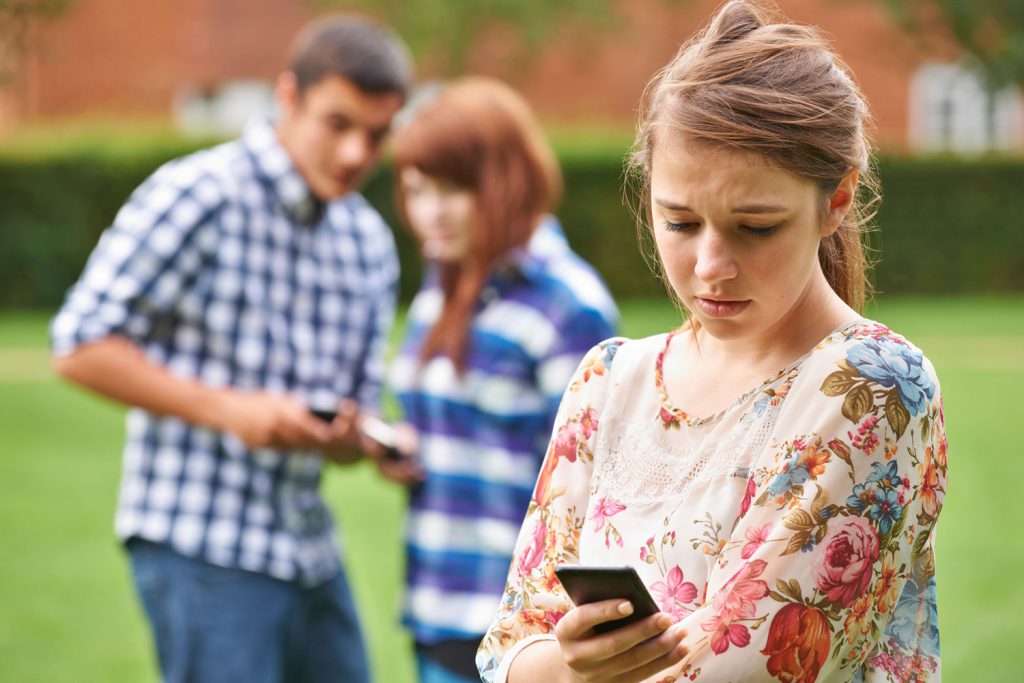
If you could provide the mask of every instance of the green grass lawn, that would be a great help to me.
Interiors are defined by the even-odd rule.
[[[0,681],[156,681],[148,634],[132,592],[124,558],[111,532],[119,468],[123,410],[56,381],[48,369],[44,315],[0,313],[0,570]],[[1024,520],[1024,449],[1012,426],[1024,416],[1015,390],[1024,386],[1024,297],[980,299],[883,300],[869,313],[908,336],[930,356],[942,381],[950,443],[950,489],[939,528],[938,573],[944,673],[947,681],[1018,681],[1020,676],[1014,649],[1024,637],[1024,583],[1016,575],[1024,560],[1024,547],[1011,520]],[[381,482],[367,466],[329,471],[325,489],[342,526],[351,576],[365,622],[378,681],[396,683],[413,680],[407,639],[397,623],[401,576],[400,533],[403,498],[398,490]],[[637,337],[667,329],[679,319],[664,302],[632,302],[623,306],[625,334]]]

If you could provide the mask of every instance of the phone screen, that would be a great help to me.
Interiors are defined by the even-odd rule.
[[[595,632],[604,633],[625,626],[657,613],[659,609],[633,567],[629,566],[613,567],[591,567],[571,565],[564,565],[556,568],[555,572],[574,604],[579,605],[610,599],[625,599],[630,601],[634,608],[633,613],[621,619],[602,623],[595,627]]]
[[[392,425],[372,415],[364,415],[360,423],[361,433],[383,447],[387,458],[393,460],[402,460],[404,457],[397,447],[397,436]]]

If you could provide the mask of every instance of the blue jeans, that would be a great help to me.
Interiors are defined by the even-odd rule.
[[[419,683],[480,683],[481,678],[477,677],[471,679],[464,677],[445,668],[433,660],[421,654],[416,654],[416,660],[419,679]]]
[[[310,588],[246,571],[215,566],[200,560],[186,558],[163,546],[135,539],[127,542],[135,583],[152,629],[163,679],[167,683],[217,683],[229,681],[252,683],[317,683],[322,682],[369,683],[369,668],[354,603],[344,573],[322,585]]]
[[[477,683],[481,681],[474,662],[481,636],[472,638],[454,638],[442,640],[434,644],[415,643],[415,654],[420,683]]]

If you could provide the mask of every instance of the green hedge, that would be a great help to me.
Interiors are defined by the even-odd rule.
[[[871,245],[881,251],[874,278],[880,294],[962,294],[1024,291],[1024,249],[1020,245],[1024,207],[1024,159],[888,158],[879,163],[885,196],[876,222],[881,228],[871,236]],[[59,304],[68,286],[76,279],[97,238],[135,186],[164,161],[197,148],[198,143],[169,138],[140,145],[105,148],[100,142],[33,154],[22,152],[0,153],[0,308],[52,307]],[[616,148],[567,151],[561,154],[567,190],[558,213],[576,250],[599,269],[617,297],[657,295],[664,291],[640,255],[632,213],[623,203],[622,164],[624,149]],[[391,202],[391,175],[385,168],[371,179],[364,192],[396,229],[403,266],[402,295],[407,299],[419,284],[420,270],[414,244],[398,223]]]

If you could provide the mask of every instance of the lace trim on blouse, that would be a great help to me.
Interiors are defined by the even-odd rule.
[[[655,380],[659,402],[657,419],[665,430],[652,430],[646,420],[624,418],[625,425],[618,429],[598,431],[592,492],[599,490],[613,492],[617,500],[628,505],[658,505],[678,501],[717,478],[747,477],[765,449],[789,390],[813,349],[737,399],[733,404],[709,417],[694,418],[671,405],[665,388],[662,368],[665,354],[678,330],[669,334],[655,361]],[[817,346],[859,321],[860,317],[841,325],[824,338]]]
[[[595,451],[593,490],[601,489],[613,493],[617,501],[627,505],[658,505],[672,503],[690,495],[694,489],[705,485],[717,478],[749,476],[749,471],[766,446],[781,407],[781,401],[774,406],[766,405],[759,415],[754,407],[740,418],[740,427],[727,430],[705,429],[699,434],[693,431],[685,446],[675,442],[680,436],[673,432],[657,433],[645,422],[632,422],[617,430],[599,431]]]

